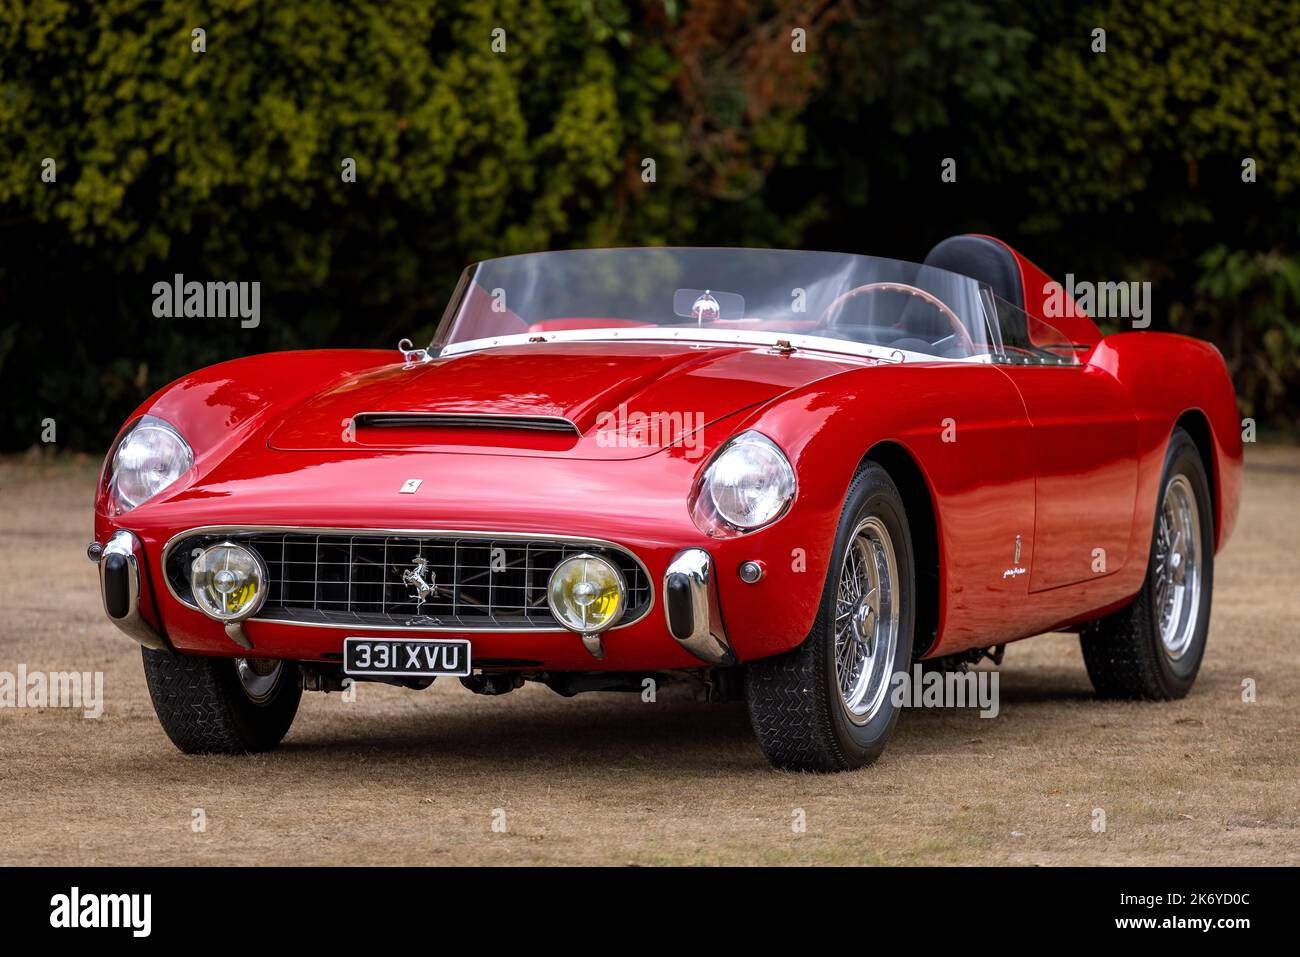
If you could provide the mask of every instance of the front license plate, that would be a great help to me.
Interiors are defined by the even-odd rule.
[[[358,676],[468,676],[471,672],[471,655],[470,642],[465,639],[398,639],[349,637],[345,639],[344,660],[344,674]]]

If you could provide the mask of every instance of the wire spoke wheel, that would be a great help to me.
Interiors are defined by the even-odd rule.
[[[753,725],[763,751],[775,767],[798,771],[830,772],[866,767],[879,758],[896,727],[901,708],[892,701],[893,677],[911,658],[915,618],[915,560],[906,507],[896,484],[882,465],[870,460],[861,467],[848,487],[822,582],[816,617],[806,639],[787,652],[747,662],[744,667],[746,699]]]
[[[1187,650],[1197,629],[1202,576],[1200,544],[1201,534],[1197,500],[1190,483],[1184,475],[1178,474],[1172,477],[1166,486],[1162,502],[1155,539],[1154,604],[1163,649],[1172,660],[1179,660]]]
[[[834,629],[836,679],[844,712],[854,724],[865,724],[875,716],[886,698],[897,645],[900,619],[898,572],[894,546],[888,530],[879,518],[870,515],[857,526],[847,547],[837,587]]]
[[[1201,451],[1185,429],[1177,426],[1172,432],[1153,510],[1151,543],[1142,587],[1127,605],[1083,625],[1079,640],[1090,678],[1099,695],[1106,698],[1173,700],[1187,696],[1197,678],[1207,645],[1211,612],[1214,572],[1216,507]]]

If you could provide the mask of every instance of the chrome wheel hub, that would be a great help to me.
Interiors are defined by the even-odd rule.
[[[847,716],[856,724],[865,724],[877,714],[886,697],[898,640],[899,604],[897,564],[891,537],[883,523],[873,516],[858,524],[846,550],[837,588],[834,628],[835,671],[841,702]]]
[[[1154,609],[1163,649],[1172,661],[1181,658],[1191,644],[1198,622],[1202,576],[1201,537],[1197,502],[1189,480],[1181,474],[1170,479],[1164,491],[1155,537],[1154,574]]]
[[[257,703],[263,703],[271,697],[277,686],[283,673],[283,662],[279,660],[235,658],[235,666],[240,683],[244,691],[251,700]]]

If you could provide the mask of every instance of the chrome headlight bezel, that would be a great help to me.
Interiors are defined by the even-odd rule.
[[[167,421],[154,415],[146,414],[137,419],[121,437],[114,449],[109,468],[108,487],[109,496],[117,513],[126,512],[148,501],[172,485],[194,465],[194,456],[192,448],[179,431]],[[164,465],[164,470],[155,474],[151,479],[144,476],[151,455]],[[141,449],[140,444],[145,441],[160,442],[171,445],[161,456],[157,450]],[[134,455],[142,459],[137,465],[126,460]]]
[[[759,431],[747,429],[723,443],[701,471],[692,491],[691,513],[698,527],[714,537],[749,533],[771,525],[788,513],[797,491],[797,477],[789,459],[777,443]],[[766,468],[770,470],[767,480],[775,485],[771,488],[771,503],[759,514],[746,517],[735,511],[724,493],[728,485],[733,489],[747,475],[753,475],[756,468]],[[744,456],[750,456],[750,462],[736,461]]]

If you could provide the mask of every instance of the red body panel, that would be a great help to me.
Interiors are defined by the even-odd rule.
[[[1137,485],[1137,424],[1128,391],[1108,372],[1090,363],[1078,367],[1018,366],[1004,368],[1025,402],[1035,473],[1034,525],[1033,530],[1034,553],[1030,577],[1030,590],[1035,592],[1084,581],[1120,570],[1127,557]]]
[[[1102,337],[1100,331],[1082,309],[1067,311],[1065,315],[1048,317],[1044,305],[1050,295],[1054,280],[1016,250],[995,237],[985,235],[981,237],[988,239],[1004,247],[1013,255],[1020,270],[1024,309],[1030,316],[1046,321],[1073,343],[1092,345],[1101,341]]]
[[[655,449],[620,440],[601,424],[612,413],[614,422],[654,413],[676,426],[662,444],[676,442],[695,426],[772,398],[808,381],[860,365],[854,361],[753,362],[748,350],[704,349],[692,345],[631,343],[614,350],[602,344],[569,343],[563,349],[543,342],[436,360],[411,369],[391,364],[351,378],[301,404],[269,437],[272,449],[326,449],[359,451],[396,442],[410,450],[434,452],[470,451],[594,458],[631,458],[649,454]],[[525,441],[519,434],[497,429],[382,429],[382,435],[345,435],[349,421],[361,412],[390,412],[547,416],[569,419],[579,435],[540,434]]]
[[[929,656],[1019,639],[1119,607],[1137,592],[1145,573],[1160,472],[1169,435],[1181,416],[1200,416],[1211,438],[1217,542],[1226,541],[1237,515],[1242,455],[1236,404],[1221,358],[1211,345],[1168,334],[1138,333],[1101,338],[1086,320],[1070,336],[1094,346],[1080,367],[1008,367],[979,363],[921,362],[890,364],[803,352],[787,355],[756,346],[554,342],[491,350],[404,369],[389,352],[355,350],[272,354],[224,363],[185,377],[140,406],[176,425],[195,449],[195,467],[157,497],[122,515],[112,515],[102,481],[96,511],[97,540],[125,527],[140,537],[148,561],[144,613],[180,651],[227,656],[244,655],[217,624],[177,601],[161,583],[162,546],[180,532],[211,524],[515,532],[600,538],[626,547],[646,565],[657,593],[655,607],[639,622],[607,633],[605,659],[593,659],[575,634],[530,632],[471,635],[475,658],[529,658],[551,669],[630,670],[700,667],[667,633],[659,591],[668,561],[683,547],[705,547],[715,559],[723,620],[741,661],[782,652],[802,642],[812,625],[845,492],[857,465],[879,443],[893,443],[911,457],[924,477],[936,517],[940,584],[938,635]],[[799,479],[790,512],[769,527],[732,538],[712,539],[693,524],[686,501],[711,450],[744,428],[759,429],[785,450]],[[568,417],[580,434],[521,435],[495,429],[424,430],[381,437],[344,436],[348,419],[363,411],[504,412]],[[252,621],[244,625],[260,656],[318,660],[340,652],[347,630]],[[680,412],[688,425],[656,444],[600,441],[598,418],[619,406],[631,411]],[[756,586],[741,582],[735,569],[754,558],[769,570]],[[416,495],[395,494],[406,478],[430,478]],[[1040,275],[1022,260],[1027,292]]]

